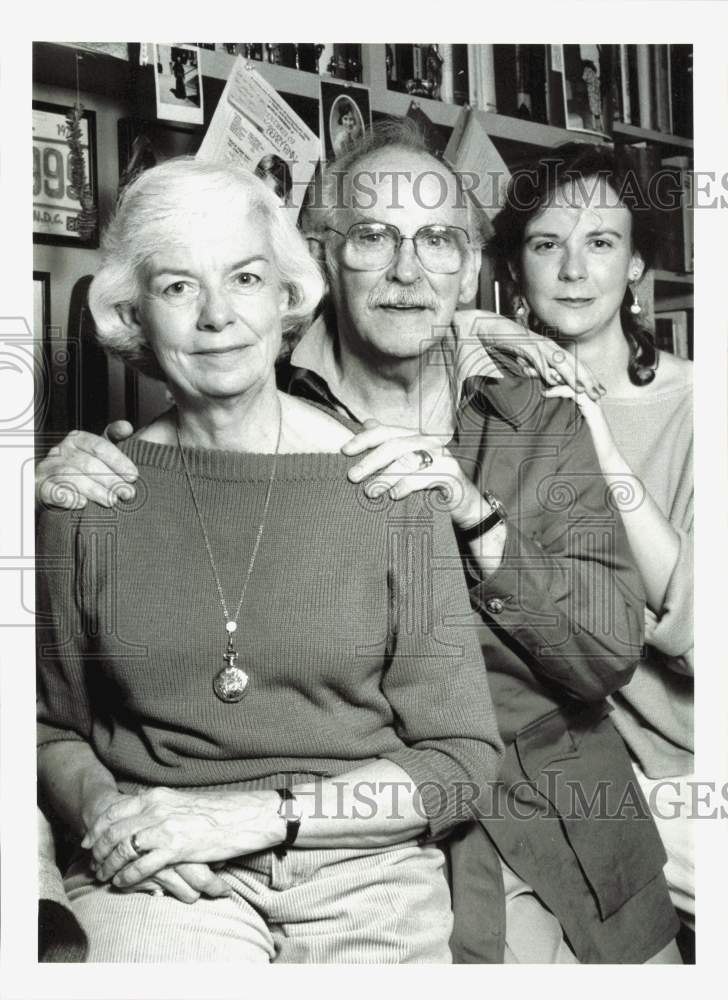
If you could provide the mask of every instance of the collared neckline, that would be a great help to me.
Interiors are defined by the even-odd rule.
[[[485,389],[484,382],[493,385],[504,378],[503,374],[478,336],[470,333],[470,327],[475,325],[472,317],[480,315],[469,311],[455,313],[448,341],[452,388],[458,404],[469,401],[478,389]],[[316,319],[293,350],[289,361],[293,367],[313,374],[325,385],[330,401],[336,404],[348,415],[361,422],[363,418],[352,410],[346,399],[346,394],[341,385],[340,374],[335,352],[334,330],[325,312]],[[469,333],[462,333],[466,325]]]

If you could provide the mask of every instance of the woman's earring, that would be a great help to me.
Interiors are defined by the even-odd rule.
[[[630,288],[633,300],[633,301],[629,308],[631,313],[635,315],[639,315],[642,311],[642,308],[640,304],[636,293],[634,288]]]
[[[515,315],[519,317],[523,317],[526,313],[526,307],[523,301],[522,297],[519,297],[519,303],[515,311]]]

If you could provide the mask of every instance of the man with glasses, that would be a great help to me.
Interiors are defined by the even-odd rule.
[[[526,378],[508,355],[488,350],[457,309],[473,301],[481,262],[478,227],[457,178],[405,131],[374,134],[331,166],[305,218],[304,229],[323,249],[331,299],[280,370],[280,382],[291,392],[322,403],[364,427],[343,450],[361,456],[349,474],[372,497],[387,491],[394,501],[418,489],[438,486],[453,518],[481,625],[465,621],[462,627],[479,627],[507,757],[499,787],[464,790],[464,800],[479,820],[451,850],[455,930],[452,948],[457,961],[643,962],[664,951],[678,928],[661,871],[665,858],[659,835],[634,783],[628,755],[608,718],[606,696],[629,680],[639,660],[644,604],[619,518],[605,503],[605,488],[587,428],[565,401],[542,399],[539,382]],[[58,478],[81,473],[81,490],[100,489],[95,473],[122,473],[127,460],[108,442],[80,434],[38,468],[46,492]],[[620,804],[629,788],[643,816],[619,815]]]

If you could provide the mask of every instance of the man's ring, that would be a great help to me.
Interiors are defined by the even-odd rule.
[[[135,853],[138,858],[143,852],[141,848],[139,847],[136,833],[133,833],[130,838],[130,845],[132,849]]]
[[[418,449],[413,452],[420,460],[420,469],[426,468],[432,465],[435,460],[429,451],[422,449]]]

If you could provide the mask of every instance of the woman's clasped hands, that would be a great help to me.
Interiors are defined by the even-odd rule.
[[[286,826],[277,813],[278,794],[274,791],[219,792],[202,790],[185,791],[156,787],[118,798],[100,814],[84,836],[81,847],[91,851],[97,880],[110,881],[119,889],[139,888],[145,880],[155,879],[165,888],[158,876],[173,866],[186,869],[198,864],[201,868],[235,857],[269,849],[282,842]],[[215,890],[214,895],[226,894]]]

